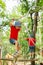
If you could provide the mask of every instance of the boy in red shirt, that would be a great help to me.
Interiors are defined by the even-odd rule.
[[[19,22],[14,21],[14,20],[13,18],[11,23],[10,21],[10,30],[11,28],[10,33],[10,43],[14,44],[16,49],[16,53],[14,54],[18,53],[19,49],[19,45],[17,41],[18,39],[18,34],[21,28],[21,23]]]
[[[36,41],[34,37],[34,34],[32,34],[29,36],[31,37],[24,39],[28,41],[29,48],[30,54],[31,57],[32,55],[32,59],[35,51],[35,45]]]

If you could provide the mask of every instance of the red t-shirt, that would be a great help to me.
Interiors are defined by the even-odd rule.
[[[17,40],[18,38],[18,33],[20,30],[21,29],[16,29],[16,27],[12,26],[11,25],[10,37],[10,39],[13,39]]]
[[[36,41],[34,38],[33,38],[29,38],[25,39],[28,41],[29,46],[36,46],[34,45]]]

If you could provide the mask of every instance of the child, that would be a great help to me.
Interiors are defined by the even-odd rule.
[[[33,58],[34,53],[35,51],[35,47],[36,39],[34,38],[34,34],[32,34],[29,36],[31,37],[24,39],[28,41],[29,49],[31,58]]]
[[[10,33],[10,44],[11,42],[14,46],[15,44],[16,49],[16,53],[14,54],[18,53],[19,49],[19,45],[17,39],[18,41],[18,34],[21,28],[21,23],[19,22],[14,21],[14,20],[13,18],[11,23],[10,21],[10,30],[11,28]]]

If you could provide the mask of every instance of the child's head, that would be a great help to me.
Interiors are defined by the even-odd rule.
[[[15,27],[17,27],[21,28],[21,22],[17,21],[16,23],[15,21]]]
[[[12,19],[12,21],[13,23],[15,19]]]
[[[34,38],[34,34],[32,32],[30,35],[31,38]]]

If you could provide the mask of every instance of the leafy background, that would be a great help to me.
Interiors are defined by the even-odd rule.
[[[18,19],[23,16],[23,18],[20,19],[21,22],[22,22],[22,27],[20,33],[19,33],[19,38],[18,38],[18,41],[19,41],[20,45],[22,45],[21,49],[23,55],[25,55],[28,52],[28,44],[26,40],[23,39],[29,36],[28,32],[26,32],[27,30],[26,27],[23,24],[25,23],[28,23],[27,26],[29,30],[31,32],[31,27],[32,27],[31,17],[30,17],[30,14],[31,12],[38,12],[39,13],[39,16],[38,16],[38,26],[37,25],[36,40],[38,40],[36,41],[36,45],[38,48],[43,48],[43,0],[39,0],[39,2],[38,3],[35,2],[35,0],[33,1],[31,0],[30,2],[29,0],[20,0],[20,3],[16,9],[14,9],[14,7],[13,7],[12,12],[8,14],[8,11],[6,11],[6,3],[3,0],[0,0],[0,46],[2,46],[2,52],[4,53],[2,54],[4,58],[7,53],[13,54],[16,51],[14,50],[14,45],[10,44],[10,42],[9,43],[10,27],[9,27],[9,23],[11,21],[12,18]],[[33,13],[33,22],[34,22],[34,13]],[[28,11],[30,12],[28,13]],[[38,51],[38,49],[36,49]],[[24,16],[24,15],[26,15]],[[1,21],[2,20],[2,22]],[[3,26],[1,27],[1,26]],[[36,4],[37,4],[37,5]]]

